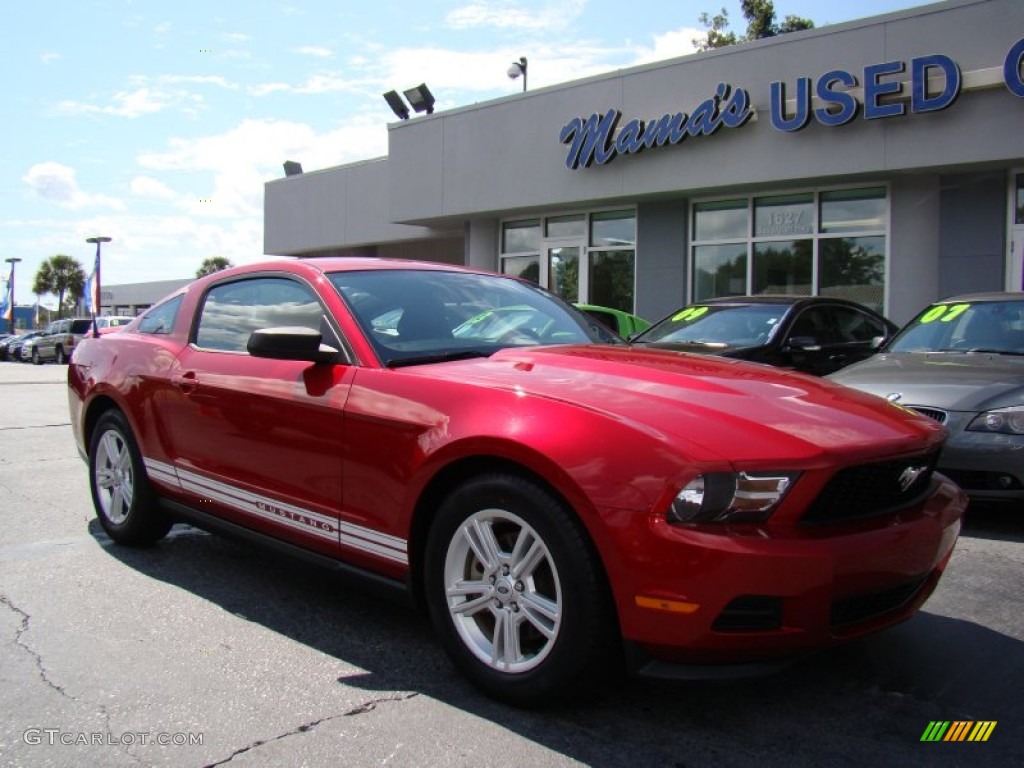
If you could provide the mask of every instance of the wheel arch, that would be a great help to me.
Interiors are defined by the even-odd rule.
[[[533,468],[513,459],[495,454],[482,454],[457,459],[440,468],[422,489],[415,503],[409,534],[409,588],[415,603],[421,609],[425,608],[424,575],[426,542],[429,530],[439,507],[447,495],[469,479],[488,474],[504,474],[534,483],[558,501],[579,524],[584,543],[600,569],[605,599],[610,613],[614,617],[616,633],[621,637],[621,631],[618,612],[606,565],[590,529],[580,512],[577,504],[572,503],[568,495]],[[578,488],[574,495],[583,494]]]
[[[107,395],[98,395],[91,400],[87,407],[83,417],[82,426],[82,436],[84,449],[88,452],[92,442],[92,437],[97,423],[104,414],[111,410],[118,410],[123,414],[134,431],[134,426],[124,408],[113,398]]]

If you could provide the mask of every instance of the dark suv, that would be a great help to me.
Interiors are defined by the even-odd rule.
[[[49,360],[53,360],[58,363],[67,363],[75,346],[92,327],[92,320],[89,318],[60,319],[51,323],[47,328],[42,336],[35,340],[31,353],[31,359],[34,364],[40,364]]]

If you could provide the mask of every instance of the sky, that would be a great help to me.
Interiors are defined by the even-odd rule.
[[[647,0],[634,6],[617,0],[382,0],[366,2],[304,0],[4,0],[5,39],[0,55],[6,92],[0,134],[0,261],[17,257],[15,289],[17,304],[33,304],[32,281],[41,263],[56,253],[71,255],[90,273],[96,250],[85,238],[101,235],[113,238],[102,250],[103,285],[191,278],[206,257],[222,255],[238,265],[263,259],[263,183],[283,175],[282,161],[297,160],[308,171],[387,155],[387,124],[396,120],[381,94],[426,82],[436,98],[435,112],[520,93],[523,81],[507,77],[508,65],[526,55],[530,90],[693,52],[701,13],[727,9],[733,30],[742,35],[746,28],[737,0]],[[818,27],[926,4],[919,0],[775,0],[776,14],[810,17]],[[9,264],[0,263],[0,280],[9,277]],[[43,305],[55,306],[55,296],[42,296]]]

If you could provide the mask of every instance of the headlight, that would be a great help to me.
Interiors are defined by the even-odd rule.
[[[765,520],[783,499],[799,475],[798,472],[744,472],[735,473],[716,472],[699,475],[689,482],[676,496],[667,515],[669,522],[756,522]]]
[[[973,419],[967,427],[968,431],[1024,435],[1024,405],[1005,408],[983,412]]]

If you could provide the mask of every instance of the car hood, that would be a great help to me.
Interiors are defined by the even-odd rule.
[[[535,396],[559,401],[619,421],[625,421],[684,452],[698,448],[702,455],[732,461],[754,461],[787,458],[807,461],[837,453],[847,460],[913,450],[940,443],[946,432],[934,422],[870,396],[846,389],[818,378],[725,358],[622,347],[589,345],[506,349],[488,358],[423,366],[416,370],[433,379],[511,391],[518,397]]]
[[[848,367],[828,377],[832,381],[880,396],[895,398],[900,404],[930,406],[951,411],[975,411],[1024,403],[1024,357],[985,353],[961,353],[935,352],[931,353],[883,353]]]

